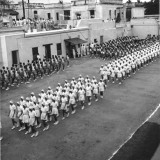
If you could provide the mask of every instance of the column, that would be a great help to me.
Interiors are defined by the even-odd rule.
[[[8,58],[7,49],[5,36],[1,36],[0,39],[1,48],[2,52],[2,64],[7,67],[8,67]]]

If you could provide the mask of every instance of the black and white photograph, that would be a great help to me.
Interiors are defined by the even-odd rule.
[[[160,0],[0,0],[0,160],[160,160]]]

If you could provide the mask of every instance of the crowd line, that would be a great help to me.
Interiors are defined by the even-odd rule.
[[[159,40],[159,36],[155,37],[156,36],[150,37],[152,36],[147,37],[144,39],[139,39],[138,37],[132,36],[123,36],[125,37],[120,37],[116,39],[110,40],[107,42],[102,43],[104,44],[97,44],[93,43],[89,44],[89,53],[91,58],[96,58],[98,57],[103,59],[104,60],[115,60],[121,57],[123,57],[127,55],[142,49],[143,48],[149,47],[149,46],[154,44],[155,43]]]
[[[29,59],[27,63],[21,63],[21,62],[17,65],[11,65],[13,66],[9,69],[8,67],[3,66],[1,70],[0,69],[1,83],[1,88],[7,90],[11,89],[8,87],[10,86],[15,86],[19,87],[21,83],[23,83],[27,84],[31,82],[31,80],[35,81],[39,78],[44,79],[42,78],[46,75],[49,76],[56,72],[57,73],[62,70],[63,72],[65,68],[65,67],[69,67],[70,63],[69,57],[67,56],[66,58],[58,56],[54,56],[48,59],[44,57],[41,61],[41,58],[39,57],[35,60],[31,62],[30,63]]]
[[[105,83],[106,86],[109,80],[113,82],[114,84],[117,79],[119,82],[119,84],[122,84],[122,81],[131,76],[131,73],[135,74],[137,71],[146,66],[150,63],[154,61],[156,61],[157,58],[160,57],[160,46],[159,42],[158,42],[146,48],[132,53],[132,54],[127,55],[117,60],[111,61],[110,62],[105,64],[106,65],[101,65],[100,69],[100,73],[101,77]]]
[[[19,87],[21,83],[23,83],[27,84],[31,82],[31,80],[35,81],[39,78],[43,79],[45,75],[49,76],[56,72],[58,74],[60,70],[64,71],[65,67],[69,67],[70,60],[69,56],[63,57],[57,56],[53,56],[50,58],[46,58],[45,56],[42,60],[38,55],[36,60],[32,61],[27,60],[27,63],[23,63],[21,62],[18,64],[14,65],[10,68],[3,66],[0,70],[0,80],[1,88],[4,90],[9,90],[11,86],[12,87],[15,86]],[[85,46],[84,44],[82,45],[80,50],[77,54],[78,57],[89,55],[90,58],[100,58],[104,60],[116,60],[123,57],[127,55],[131,55],[132,53],[140,50],[146,47],[148,47],[154,44],[158,38],[156,37],[151,37],[141,40],[140,41],[137,37],[131,36],[128,36],[124,37],[120,37],[116,39],[112,40],[109,41],[102,44],[94,43],[89,44]]]
[[[41,90],[41,93],[39,93],[37,98],[33,92],[31,93],[31,97],[27,97],[26,99],[22,96],[20,99],[20,101],[14,104],[14,102],[10,100],[10,108],[9,117],[11,118],[13,125],[12,129],[16,129],[14,128],[19,127],[19,131],[26,130],[25,134],[27,134],[32,133],[31,137],[36,137],[39,133],[36,129],[41,127],[41,124],[43,124],[43,131],[44,131],[48,130],[51,123],[55,124],[56,126],[59,122],[58,118],[60,117],[60,114],[62,114],[62,120],[70,116],[70,111],[71,109],[71,114],[75,114],[76,112],[76,107],[81,107],[82,111],[85,107],[85,101],[87,101],[89,106],[91,105],[92,94],[95,98],[96,103],[98,100],[98,94],[100,94],[100,97],[103,98],[103,94],[106,87],[107,87],[104,83],[102,79],[98,82],[98,81],[94,76],[91,80],[87,75],[85,79],[80,74],[77,80],[73,77],[70,83],[66,80],[63,86],[59,83],[58,84],[55,91],[50,88],[52,87],[48,87],[47,91]]]

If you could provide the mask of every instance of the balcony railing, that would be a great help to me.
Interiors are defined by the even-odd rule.
[[[123,1],[121,0],[100,0],[100,3],[105,4],[105,3],[108,4],[123,4]]]

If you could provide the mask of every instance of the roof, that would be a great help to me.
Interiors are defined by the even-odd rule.
[[[64,40],[68,42],[69,42],[75,45],[80,44],[82,44],[88,42],[79,38],[71,38],[69,39]]]

